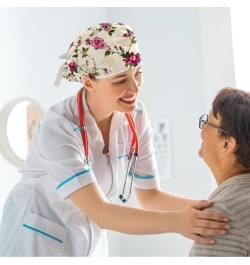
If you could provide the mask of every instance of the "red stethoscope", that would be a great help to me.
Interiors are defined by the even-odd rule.
[[[136,132],[135,125],[134,121],[130,113],[125,113],[128,122],[133,135],[133,136],[128,156],[128,164],[127,168],[126,175],[122,192],[119,196],[120,200],[124,203],[127,202],[131,194],[132,189],[132,185],[135,174],[135,170],[139,149],[139,144],[138,137]],[[84,150],[85,157],[84,162],[88,164],[90,166],[89,156],[88,141],[87,127],[86,127],[84,115],[84,110],[82,98],[83,92],[83,88],[78,91],[77,98],[77,104],[79,117],[80,129]],[[125,196],[125,191],[128,178],[129,174],[131,177],[131,179],[127,196]]]

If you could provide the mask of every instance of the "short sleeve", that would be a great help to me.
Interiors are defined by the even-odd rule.
[[[139,155],[137,161],[133,186],[140,189],[147,189],[160,188],[160,184],[159,179],[157,162],[155,156],[155,152],[153,144],[153,132],[152,127],[150,122],[144,105],[140,101],[139,110],[137,112],[135,121],[136,123],[136,129],[138,134],[139,142]]]
[[[70,194],[84,186],[96,182],[96,179],[91,169],[84,161],[84,157],[83,146],[80,144],[79,137],[75,131],[73,125],[68,121],[62,118],[53,118],[55,119],[46,120],[40,123],[39,130],[36,134],[33,141],[36,148],[37,155],[47,171],[49,176],[55,180],[56,184],[55,188],[59,193],[62,199],[66,199]]]
[[[209,237],[215,239],[216,243],[212,245],[208,245],[200,244],[195,242],[192,246],[190,251],[189,256],[211,256],[223,257],[244,256],[248,256],[249,247],[249,243],[243,234],[239,226],[238,222],[232,214],[230,210],[222,203],[217,202],[211,207],[205,210],[217,212],[223,214],[229,218],[230,222],[230,229],[225,235]]]

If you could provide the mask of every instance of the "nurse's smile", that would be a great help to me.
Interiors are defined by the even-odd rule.
[[[131,97],[120,98],[119,100],[126,104],[131,105],[135,104],[136,100],[136,96],[135,95]]]

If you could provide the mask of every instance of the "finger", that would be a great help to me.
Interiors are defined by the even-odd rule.
[[[215,243],[216,241],[214,239],[210,238],[205,238],[199,235],[195,234],[190,238],[193,240],[198,243],[203,244],[210,245]]]
[[[194,227],[192,230],[193,233],[196,234],[207,236],[215,236],[224,235],[228,232],[226,230],[222,229],[213,229],[201,227]]]
[[[215,221],[202,219],[198,219],[196,220],[194,225],[198,227],[219,229],[226,229],[226,230],[230,229],[230,225],[228,223]]]
[[[198,211],[197,216],[197,218],[202,219],[214,220],[216,221],[227,222],[229,221],[228,217],[227,217],[224,215],[216,212],[204,211]]]
[[[200,210],[201,210],[205,208],[211,207],[213,204],[214,203],[206,200],[199,200],[201,201],[197,201],[194,205],[192,205],[195,209]]]

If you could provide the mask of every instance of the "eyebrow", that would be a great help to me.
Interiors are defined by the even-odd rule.
[[[114,80],[122,77],[126,77],[128,75],[124,74],[119,74],[121,75],[118,75],[112,79]]]
[[[129,76],[126,74],[121,74],[116,76],[111,80],[113,80],[124,77]],[[138,71],[142,68],[140,67],[142,66],[138,67],[137,71]]]

